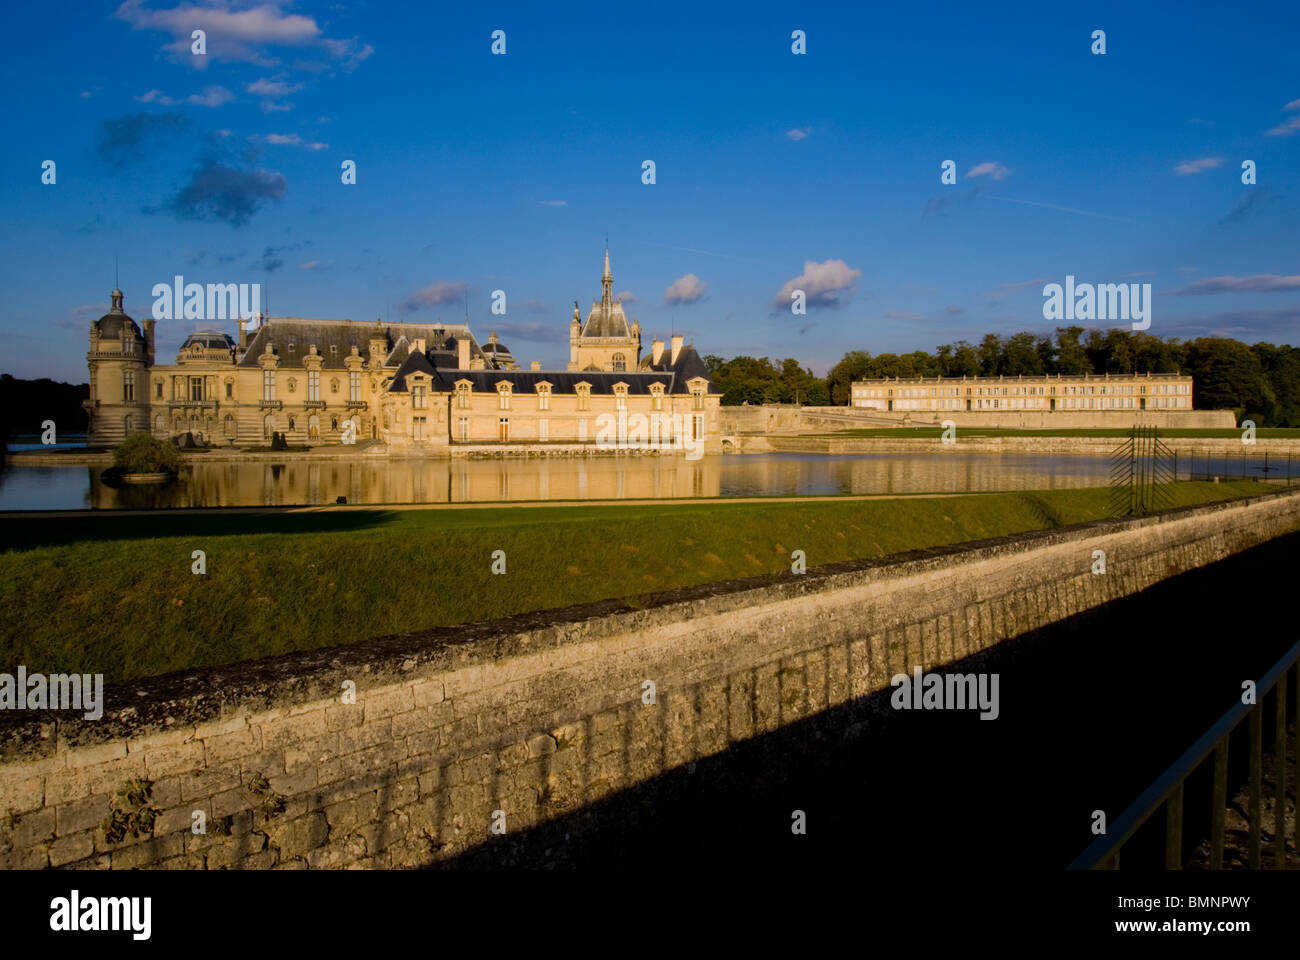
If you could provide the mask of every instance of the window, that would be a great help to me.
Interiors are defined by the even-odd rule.
[[[616,409],[620,411],[626,410],[627,393],[624,387],[617,388],[615,397],[616,401]]]
[[[549,410],[550,392],[551,388],[548,386],[538,386],[538,410]]]
[[[319,416],[313,414],[309,417],[308,432],[309,438],[319,438],[320,432],[320,423]]]
[[[499,440],[504,442],[509,440],[509,419],[504,417],[499,418]]]
[[[422,442],[425,438],[425,430],[426,418],[422,416],[417,416],[412,418],[412,435],[414,440]]]
[[[661,385],[655,385],[652,389],[652,409],[656,411],[662,410],[663,393]]]
[[[264,438],[270,439],[275,431],[275,424],[273,415],[268,414],[264,419]]]
[[[331,424],[330,428],[332,432],[337,432],[339,427],[338,426],[338,416],[331,416]]]
[[[236,428],[235,421],[232,415],[227,414],[224,419],[224,433],[227,438],[234,438],[236,435]]]
[[[467,383],[459,383],[457,386],[457,409],[469,409],[470,405],[470,399],[471,385]]]
[[[203,377],[189,377],[189,401],[201,401],[203,398]]]
[[[227,380],[225,384],[225,395],[226,399],[233,399],[233,381]]]
[[[309,402],[314,401],[319,401],[320,374],[319,371],[308,371],[308,393],[307,398]]]
[[[542,419],[538,421],[538,439],[541,441],[548,441],[549,437],[549,421],[546,419]]]
[[[163,381],[155,381],[155,398],[161,400],[163,396]]]
[[[134,401],[135,375],[135,371],[125,371],[123,375],[123,399],[126,401]]]
[[[349,401],[360,401],[361,385],[361,375],[359,371],[354,371],[349,373]]]
[[[124,432],[129,436],[133,431],[133,416],[128,414],[124,418]]]
[[[290,417],[288,421],[288,430],[292,432],[295,428],[295,417]]]
[[[263,400],[268,401],[274,401],[275,397],[275,370],[264,370],[263,377]]]
[[[469,419],[463,417],[458,419],[458,439],[463,442],[469,439]]]
[[[590,385],[586,384],[578,385],[576,390],[578,401],[578,410],[590,410],[589,402],[590,400]]]
[[[332,355],[336,355],[338,350],[337,344],[330,344],[330,352]]]
[[[499,385],[498,384],[499,404],[499,410],[510,410],[510,385],[504,383]]]
[[[693,391],[692,396],[692,405],[693,409],[698,410],[704,409],[704,395],[702,391]]]
[[[413,408],[418,409],[423,409],[427,408],[427,398],[426,393],[428,389],[424,386],[414,386],[412,389],[412,400]]]
[[[704,429],[703,426],[703,416],[697,414],[692,417],[692,428],[693,432],[692,439],[699,440],[703,438]]]
[[[615,353],[612,358],[612,367],[614,371],[626,371],[626,365],[625,356],[620,353]]]

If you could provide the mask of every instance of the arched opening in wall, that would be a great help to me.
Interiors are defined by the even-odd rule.
[[[625,357],[622,353],[617,353],[612,356],[612,365],[613,371],[621,372],[626,370],[626,364]]]
[[[157,434],[164,434],[166,431],[166,419],[164,415],[158,414],[154,420],[154,432]]]
[[[236,435],[236,427],[233,415],[227,414],[224,419],[224,433],[227,438],[234,438]]]
[[[320,423],[318,415],[312,415],[309,417],[308,430],[308,434],[309,438],[315,439],[319,438],[320,432]]]
[[[264,419],[264,438],[271,439],[275,430],[275,425],[274,416],[268,414]]]

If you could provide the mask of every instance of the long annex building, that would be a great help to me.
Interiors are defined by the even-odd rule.
[[[210,444],[246,447],[268,444],[276,432],[295,444],[378,443],[400,453],[445,452],[458,445],[598,445],[604,424],[620,423],[617,436],[626,441],[626,422],[648,425],[645,435],[633,439],[670,449],[685,441],[706,453],[720,453],[719,392],[698,352],[680,336],[654,341],[643,357],[640,324],[627,318],[621,302],[613,298],[609,254],[606,250],[601,293],[583,320],[576,300],[569,332],[570,358],[565,370],[543,371],[536,361],[523,371],[494,333],[481,345],[466,324],[360,322],[258,317],[255,328],[238,319],[236,337],[219,330],[199,330],[187,336],[173,365],[154,363],[155,320],[144,319],[143,328],[125,313],[122,291],[112,291],[110,312],[90,325],[88,358],[90,381],[88,444],[112,445],[143,430],[163,439],[191,434]]]

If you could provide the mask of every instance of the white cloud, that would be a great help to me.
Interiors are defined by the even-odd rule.
[[[205,86],[200,93],[193,94],[187,98],[187,103],[200,106],[215,107],[219,106],[235,98],[232,92],[221,86]]]
[[[328,144],[324,143],[304,141],[298,134],[280,134],[272,133],[259,138],[258,137],[250,138],[273,145],[300,146],[313,151],[328,149]]]
[[[626,303],[633,303],[640,302],[638,297],[631,290],[627,290],[614,294],[614,300]]]
[[[283,12],[284,0],[264,0],[256,5],[232,0],[210,0],[202,4],[183,2],[169,9],[149,9],[143,0],[125,0],[113,16],[129,23],[134,30],[152,30],[170,34],[171,40],[162,47],[174,59],[201,70],[206,68],[209,59],[245,61],[262,66],[276,66],[281,62],[267,52],[268,48],[283,47],[314,49],[339,62],[344,69],[350,69],[373,54],[373,46],[361,44],[358,38],[326,38],[313,16]],[[194,56],[191,51],[192,31],[201,28],[206,34],[206,56]]]
[[[562,207],[567,205],[567,201],[561,200],[542,200],[538,201],[539,205],[555,207]]]
[[[779,307],[789,308],[793,291],[797,289],[804,291],[808,305],[835,305],[847,300],[851,295],[854,283],[862,275],[862,271],[849,267],[843,259],[829,259],[820,264],[813,261],[806,261],[801,275],[785,283],[773,302]]]
[[[1175,173],[1179,175],[1191,175],[1200,173],[1206,170],[1217,168],[1222,165],[1225,160],[1221,157],[1205,157],[1197,160],[1180,162],[1175,168]]]
[[[966,175],[967,179],[985,176],[989,176],[995,180],[1001,180],[1008,176],[1010,172],[1007,168],[1000,163],[994,162],[985,162],[976,165],[969,170]]]
[[[797,128],[786,131],[785,136],[792,141],[798,142],[807,138],[811,131],[811,127]]]
[[[1223,293],[1289,292],[1300,291],[1300,275],[1284,276],[1269,274],[1262,274],[1245,277],[1239,277],[1228,275],[1203,279],[1192,283],[1187,287],[1171,291],[1175,295],[1199,295]]]
[[[693,273],[688,273],[671,284],[666,291],[664,296],[665,302],[675,304],[685,304],[697,301],[703,296],[706,284]]]

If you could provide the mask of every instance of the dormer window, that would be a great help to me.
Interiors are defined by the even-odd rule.
[[[627,404],[627,385],[620,384],[615,386],[615,391],[616,409],[621,411],[626,410]]]
[[[456,387],[457,404],[457,408],[466,410],[470,408],[471,383],[458,383]]]
[[[660,384],[653,384],[651,388],[652,400],[652,409],[656,411],[662,410],[663,394],[663,386]]]
[[[511,384],[504,382],[498,384],[499,406],[499,410],[509,410],[510,406]]]
[[[583,411],[590,410],[590,384],[583,383],[576,386],[575,390],[578,400],[578,409]]]
[[[545,384],[537,386],[538,404],[538,410],[549,410],[551,394],[551,387]]]

